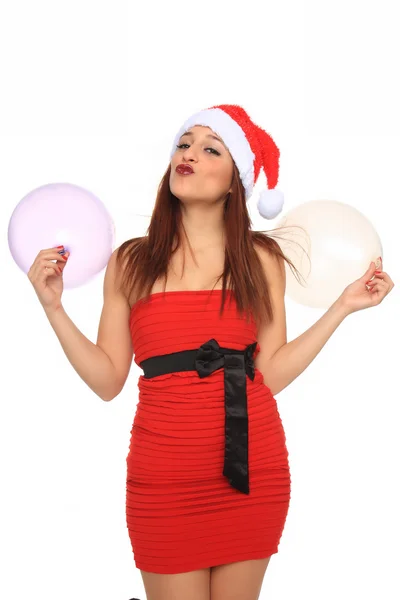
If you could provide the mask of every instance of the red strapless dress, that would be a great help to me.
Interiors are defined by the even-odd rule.
[[[248,433],[249,495],[234,489],[223,475],[225,439],[224,370],[220,369],[201,379],[196,371],[177,372],[146,378],[141,375],[138,381],[139,396],[132,428],[127,464],[126,501],[126,520],[136,567],[144,571],[165,574],[181,573],[238,561],[265,558],[277,552],[289,508],[291,483],[285,434],[275,399],[264,382],[260,371],[255,369],[254,379],[246,378]],[[130,323],[136,365],[151,357],[196,349],[213,337],[221,347],[242,350],[257,340],[256,324],[239,315],[233,295],[229,290],[222,318],[218,314],[222,290],[160,292],[152,294],[149,301],[140,300],[132,307]],[[261,348],[257,345],[254,358]]]

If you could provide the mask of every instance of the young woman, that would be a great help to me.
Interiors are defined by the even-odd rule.
[[[133,360],[144,370],[138,381],[139,395],[127,459],[126,518],[136,566],[141,572],[148,600],[257,600],[271,555],[276,554],[287,516],[290,498],[290,475],[285,435],[274,396],[291,383],[310,364],[345,317],[358,310],[378,304],[394,285],[387,273],[375,271],[373,263],[363,277],[349,285],[321,319],[298,338],[287,343],[284,300],[285,288],[284,260],[294,269],[270,234],[252,231],[246,204],[263,166],[270,189],[263,193],[258,205],[262,215],[272,219],[282,208],[282,195],[275,189],[279,168],[279,150],[269,135],[253,123],[245,111],[237,105],[219,105],[191,116],[175,136],[170,164],[161,182],[147,235],[124,242],[111,256],[104,279],[104,302],[96,345],[87,339],[66,315],[61,302],[63,260],[55,249],[41,250],[28,275],[70,362],[87,385],[106,402],[121,393]]]

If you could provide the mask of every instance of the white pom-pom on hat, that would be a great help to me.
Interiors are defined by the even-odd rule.
[[[261,216],[266,219],[274,219],[282,210],[284,202],[284,196],[282,192],[275,188],[276,189],[267,189],[262,191],[259,196],[257,204],[257,208]]]

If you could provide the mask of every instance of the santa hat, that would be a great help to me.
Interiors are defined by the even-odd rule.
[[[220,136],[230,153],[239,171],[241,180],[244,187],[246,200],[250,198],[262,166],[266,175],[268,189],[261,191],[257,204],[258,210],[261,216],[267,219],[273,219],[281,212],[284,201],[283,193],[276,189],[279,172],[279,160],[280,152],[270,135],[261,128],[253,123],[244,109],[237,105],[218,105],[201,111],[188,118],[177,133],[171,153],[171,159],[175,152],[181,135],[196,125],[207,126]]]

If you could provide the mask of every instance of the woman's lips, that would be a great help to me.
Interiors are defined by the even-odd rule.
[[[178,174],[185,175],[189,175],[194,174],[193,169],[192,171],[191,167],[184,165],[178,165],[176,169],[176,171]]]

